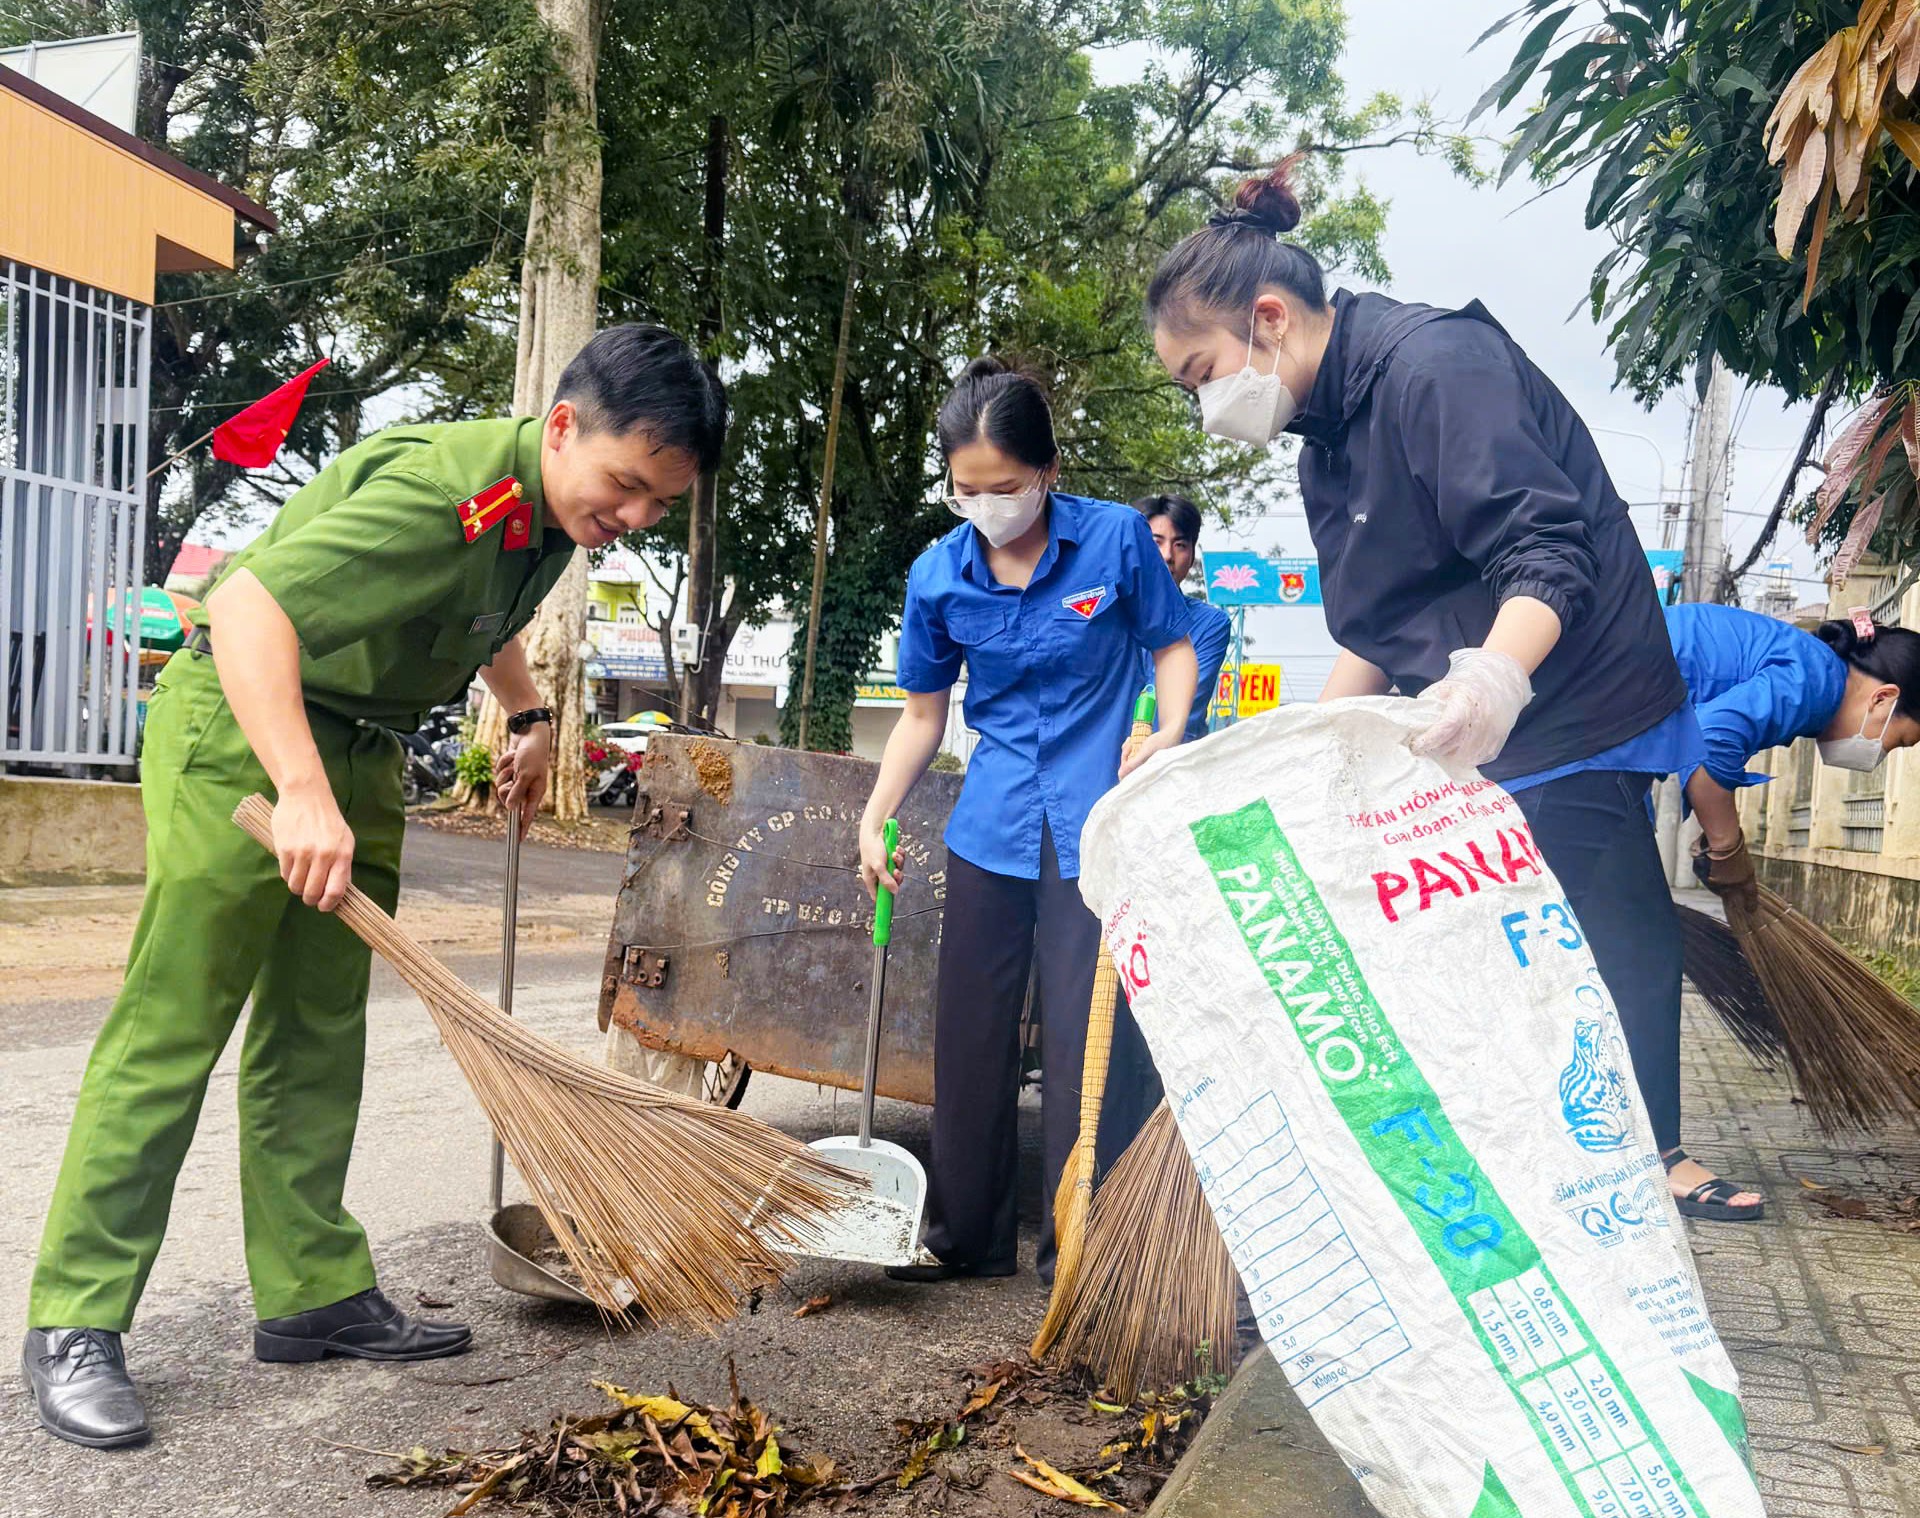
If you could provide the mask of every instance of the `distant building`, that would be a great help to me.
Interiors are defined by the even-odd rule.
[[[587,639],[594,651],[586,666],[593,707],[603,722],[623,719],[639,711],[660,710],[674,717],[677,692],[667,684],[668,660],[657,624],[661,592],[642,559],[623,549],[615,549],[590,574]],[[739,628],[726,651],[716,726],[742,740],[778,740],[782,710],[799,694],[794,621],[778,611],[765,626]],[[853,753],[877,760],[905,702],[905,693],[894,684],[897,637],[883,639],[881,662],[859,687],[853,714]],[[960,719],[962,685],[956,689],[945,747],[963,760],[971,755],[973,740]]]
[[[188,542],[180,548],[165,580],[165,589],[198,599],[203,599],[214,579],[233,555],[233,551]]]

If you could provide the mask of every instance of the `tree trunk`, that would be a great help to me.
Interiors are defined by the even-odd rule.
[[[595,105],[598,48],[604,12],[596,0],[536,0],[541,20],[551,29],[562,76],[549,90],[543,132],[545,167],[533,185],[522,286],[513,404],[516,415],[540,415],[549,408],[560,372],[594,334],[600,265],[602,166]],[[585,694],[580,647],[585,638],[588,573],[586,554],[579,551],[522,636],[534,680],[555,715],[552,781],[546,804],[561,821],[583,819],[586,811],[584,754]],[[507,746],[506,714],[489,696],[478,713],[475,740],[497,755]],[[493,808],[491,798],[467,797],[468,806]]]
[[[827,543],[836,453],[850,343],[850,335],[858,285],[861,224],[856,217],[849,220],[851,242],[828,406],[819,502],[817,507],[813,572],[808,616],[798,728],[798,747],[809,748],[814,699],[815,669],[827,560]]]
[[[717,707],[720,668],[725,652],[710,649],[718,618],[715,592],[718,515],[718,469],[701,474],[695,488],[689,516],[687,600],[688,621],[700,634],[700,664],[683,672],[680,684],[680,719],[694,726],[712,723]],[[702,283],[706,297],[696,339],[703,359],[711,366],[715,364],[723,317],[720,273],[724,247],[728,124],[723,114],[710,116],[706,161]]]

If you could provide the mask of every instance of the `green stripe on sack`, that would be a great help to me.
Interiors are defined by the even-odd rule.
[[[1743,1463],[1751,1472],[1752,1465],[1749,1434],[1738,1396],[1713,1385],[1687,1370],[1686,1378],[1695,1395],[1708,1411]]]
[[[1486,1466],[1481,1494],[1468,1518],[1522,1518],[1521,1510],[1504,1487],[1490,1463]]]
[[[1451,1124],[1435,1092],[1392,1027],[1265,800],[1231,813],[1194,822],[1190,829],[1233,921],[1341,1116],[1377,1177],[1387,1187],[1461,1309],[1484,1352],[1511,1390],[1580,1512],[1593,1518],[1650,1513],[1659,1518],[1710,1518],[1641,1405]],[[1491,1482],[1472,1518],[1519,1511],[1488,1466]],[[1496,1491],[1509,1507],[1487,1506]]]

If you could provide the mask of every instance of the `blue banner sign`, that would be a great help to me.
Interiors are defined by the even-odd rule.
[[[1679,597],[1684,567],[1684,552],[1679,549],[1646,549],[1646,554],[1661,604],[1673,604]]]
[[[1207,552],[1204,557],[1206,595],[1209,602],[1217,606],[1317,606],[1322,604],[1318,564],[1314,559],[1276,559],[1252,552]]]

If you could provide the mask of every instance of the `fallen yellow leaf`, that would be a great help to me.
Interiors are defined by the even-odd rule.
[[[1080,1482],[1044,1461],[1028,1455],[1021,1446],[1015,1445],[1016,1456],[1031,1466],[1041,1479],[1037,1482],[1018,1470],[1008,1473],[1024,1484],[1062,1500],[1078,1505],[1118,1512],[1127,1511],[1118,1504],[1102,1497]]]
[[[713,1429],[707,1418],[681,1402],[665,1396],[637,1395],[606,1381],[595,1381],[592,1385],[626,1408],[641,1411],[664,1428],[683,1426],[710,1442],[717,1442]]]

